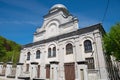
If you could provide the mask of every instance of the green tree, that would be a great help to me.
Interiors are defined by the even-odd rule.
[[[21,47],[20,45],[16,43],[1,36],[0,37],[0,62],[7,62],[12,61],[13,63],[17,63],[19,59],[19,55]]]
[[[5,40],[1,35],[0,37],[0,55],[1,57],[5,55],[6,50],[4,46],[3,48]]]
[[[120,23],[117,24],[111,27],[110,32],[105,35],[103,41],[104,39],[104,47],[106,51],[107,55],[112,55],[117,58],[116,59],[116,60],[120,60]]]

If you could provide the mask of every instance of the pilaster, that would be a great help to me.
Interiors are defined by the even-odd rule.
[[[106,66],[105,56],[103,51],[102,42],[102,36],[100,32],[98,31],[97,31],[92,35],[94,35],[95,41],[95,48],[96,48],[95,52],[96,56],[96,60],[98,64],[96,68],[99,70],[99,78],[100,80],[105,79],[103,80],[108,80],[108,76]]]

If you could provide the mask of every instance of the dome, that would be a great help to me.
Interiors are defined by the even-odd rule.
[[[56,9],[62,8],[67,10],[67,8],[62,4],[57,4],[51,7],[51,10]]]

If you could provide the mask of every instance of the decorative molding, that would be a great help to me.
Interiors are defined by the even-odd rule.
[[[31,62],[31,65],[37,65],[39,63],[37,62]]]
[[[25,63],[17,63],[17,65],[23,65]]]
[[[12,62],[8,62],[6,63],[12,65],[14,63]]]
[[[46,80],[44,79],[43,79],[33,78],[33,80]]]
[[[18,77],[18,79],[22,79],[29,80],[30,78],[31,77],[27,77],[23,76],[24,77]]]
[[[15,78],[15,75],[8,75],[7,78]]]
[[[85,61],[78,61],[77,64],[80,64],[78,65],[83,64],[87,64],[89,62]]]
[[[93,42],[94,45],[96,42]]]
[[[59,62],[57,61],[51,61],[50,64],[59,64]]]
[[[81,46],[82,46],[82,44],[78,45]]]
[[[104,32],[104,30],[101,24],[97,24],[95,25],[94,25],[84,28],[79,29],[75,31],[63,34],[60,35],[55,37],[50,38],[43,40],[32,43],[27,44],[23,46],[22,45],[22,49],[27,48],[25,47],[30,47],[36,45],[43,44],[49,42],[58,40],[63,39],[64,39],[74,36],[79,35],[93,31],[98,29],[102,31],[100,32]]]

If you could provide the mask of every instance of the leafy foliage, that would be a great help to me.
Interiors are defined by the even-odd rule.
[[[15,63],[18,62],[19,58],[19,55],[21,46],[18,44],[12,41],[8,40],[1,36],[0,37],[0,62],[7,62],[11,61]]]
[[[108,55],[112,55],[116,57],[117,60],[120,60],[120,23],[119,23],[115,25],[111,27],[111,28],[110,32],[105,35],[104,38],[104,46],[106,50],[106,52]]]

